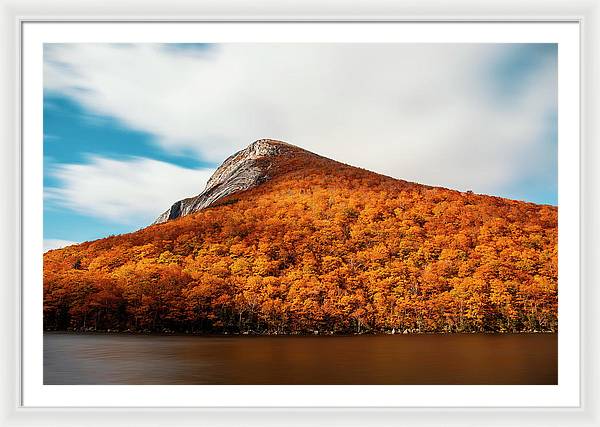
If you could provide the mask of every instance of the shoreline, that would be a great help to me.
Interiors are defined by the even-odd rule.
[[[433,335],[527,335],[558,334],[558,331],[519,331],[503,332],[493,331],[471,332],[424,332],[392,333],[385,332],[369,333],[293,333],[289,334],[279,333],[209,333],[187,332],[149,332],[127,331],[80,331],[58,330],[44,330],[42,334],[55,335],[53,334],[74,335],[108,335],[112,336],[116,335],[137,336],[173,336],[218,337],[318,337],[342,337],[365,336],[389,336],[396,335],[400,336]]]

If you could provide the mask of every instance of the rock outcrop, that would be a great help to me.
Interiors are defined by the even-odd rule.
[[[196,212],[209,206],[221,199],[232,194],[252,188],[270,179],[273,165],[273,158],[277,156],[298,148],[284,142],[268,139],[261,139],[254,142],[244,149],[227,158],[211,177],[208,181],[205,189],[201,194],[175,202],[171,207],[157,218],[153,224],[157,224]]]

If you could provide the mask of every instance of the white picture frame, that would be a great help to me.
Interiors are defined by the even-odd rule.
[[[4,238],[0,266],[4,280],[0,291],[3,345],[0,354],[2,374],[0,417],[4,425],[131,425],[151,423],[155,425],[271,425],[328,425],[338,423],[345,425],[395,424],[416,425],[598,425],[600,421],[596,402],[598,398],[598,333],[593,327],[599,320],[594,308],[598,302],[598,291],[593,286],[598,273],[594,264],[596,228],[597,196],[593,193],[599,178],[593,167],[599,152],[592,143],[599,130],[594,121],[600,91],[593,78],[598,69],[598,29],[600,9],[597,1],[568,2],[563,0],[552,3],[531,1],[508,4],[494,0],[481,5],[472,0],[460,0],[443,6],[427,0],[415,5],[377,1],[368,4],[349,2],[343,6],[328,2],[308,2],[298,5],[288,2],[255,2],[251,5],[236,1],[216,6],[203,2],[161,3],[157,0],[143,2],[132,0],[116,3],[93,1],[82,4],[69,0],[47,2],[2,0],[2,50],[5,59],[0,76],[6,93],[0,108],[0,122],[5,138],[0,150],[3,178],[2,195],[5,205],[2,211],[1,234]],[[581,374],[581,405],[576,408],[391,408],[250,408],[241,406],[216,408],[39,408],[22,406],[22,388],[21,291],[22,259],[21,199],[22,161],[20,108],[21,102],[21,32],[23,23],[35,21],[108,21],[150,21],[302,21],[408,21],[412,22],[439,21],[445,22],[558,21],[579,22],[581,30],[581,215]]]

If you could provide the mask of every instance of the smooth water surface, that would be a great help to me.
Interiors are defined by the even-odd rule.
[[[44,384],[557,384],[557,334],[487,334],[335,336],[180,336],[45,333],[44,338]]]

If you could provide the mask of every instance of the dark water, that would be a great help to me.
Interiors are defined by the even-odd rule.
[[[44,384],[557,384],[557,334],[530,334],[398,335],[325,337],[241,336],[210,337],[202,336],[157,336],[48,333],[44,335]]]

